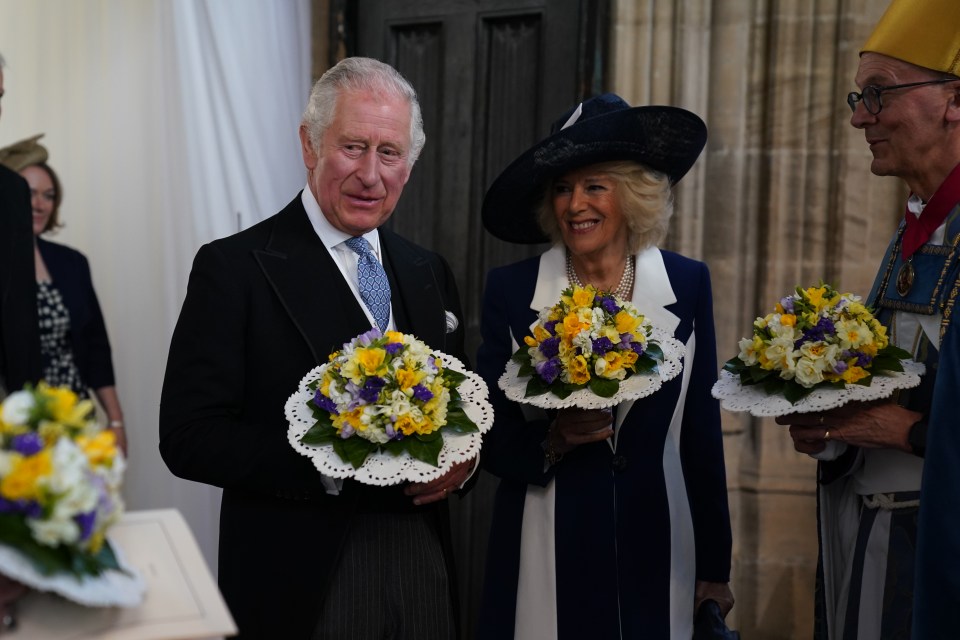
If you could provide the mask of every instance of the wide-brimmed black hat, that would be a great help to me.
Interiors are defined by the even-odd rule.
[[[678,182],[693,165],[706,143],[707,133],[705,124],[698,116],[684,109],[670,106],[653,106],[631,107],[619,96],[609,93],[588,99],[562,116],[552,125],[550,135],[519,156],[496,179],[486,193],[482,207],[482,218],[485,228],[496,237],[509,242],[530,244],[548,241],[537,221],[535,208],[540,204],[546,181],[580,167],[606,161],[631,160],[667,175],[672,183]]]

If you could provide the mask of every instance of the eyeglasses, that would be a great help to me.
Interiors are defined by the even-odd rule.
[[[917,82],[886,86],[881,86],[869,85],[863,88],[862,93],[854,92],[850,92],[847,97],[847,103],[854,113],[858,103],[862,102],[867,111],[872,115],[878,115],[883,107],[881,99],[881,94],[886,91],[953,82],[960,81],[960,78],[945,78],[934,80]]]

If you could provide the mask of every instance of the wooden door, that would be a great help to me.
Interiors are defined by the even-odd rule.
[[[479,314],[485,275],[490,268],[543,252],[544,246],[512,245],[486,234],[479,217],[484,191],[503,168],[521,152],[546,135],[552,122],[577,102],[604,89],[609,0],[346,0],[332,3],[330,18],[339,39],[329,51],[378,58],[397,68],[418,90],[427,141],[389,225],[402,235],[445,256],[457,277],[467,323],[467,353],[473,356],[479,343]],[[462,501],[451,501],[464,622],[464,638],[472,638],[481,591],[488,533],[496,479],[483,473],[475,489]]]

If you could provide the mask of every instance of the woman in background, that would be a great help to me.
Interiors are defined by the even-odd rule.
[[[61,184],[55,172],[46,162],[48,155],[36,136],[0,152],[5,165],[18,172],[29,183],[33,220],[34,245],[42,366],[42,377],[49,385],[69,387],[81,397],[88,397],[91,388],[107,416],[108,428],[115,433],[118,444],[126,455],[127,445],[122,410],[116,389],[109,342],[103,317],[93,285],[89,264],[85,256],[75,249],[43,239],[41,235],[61,227],[59,209],[63,196]]]
[[[618,96],[607,94],[584,101],[554,123],[551,135],[525,152],[503,171],[487,192],[482,211],[485,228],[500,239],[520,243],[553,242],[544,254],[489,272],[484,297],[477,371],[487,380],[496,415],[494,426],[484,439],[484,467],[500,478],[494,510],[478,638],[485,640],[571,640],[583,638],[691,639],[696,609],[713,599],[724,616],[734,604],[729,583],[731,540],[719,406],[710,393],[717,374],[710,277],[705,264],[656,247],[666,234],[672,207],[672,187],[692,166],[706,142],[706,125],[693,113],[673,107],[631,107]],[[531,330],[540,310],[556,304],[564,288],[589,284],[633,303],[641,313],[685,345],[684,371],[651,396],[619,405],[612,411],[573,409],[545,412],[510,402],[496,384],[508,360]]]

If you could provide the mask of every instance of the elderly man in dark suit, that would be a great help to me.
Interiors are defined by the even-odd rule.
[[[36,382],[40,376],[40,354],[36,300],[36,287],[33,254],[33,237],[29,189],[24,179],[15,172],[0,164],[0,389],[8,391],[18,390],[27,382]],[[0,55],[0,99],[4,94],[3,73],[4,61]]]
[[[432,347],[463,359],[463,332],[459,297],[452,274],[444,259],[380,227],[392,213],[425,139],[415,90],[392,67],[368,58],[348,58],[329,70],[313,88],[300,130],[302,153],[308,173],[307,186],[284,210],[247,230],[202,247],[196,256],[183,308],[171,344],[160,409],[160,450],[169,468],[180,477],[223,487],[218,582],[244,638],[402,638],[435,639],[456,637],[457,617],[446,495],[464,485],[473,467],[460,464],[430,483],[382,488],[324,477],[288,444],[284,404],[303,376],[346,342],[375,325],[412,333]],[[390,282],[385,306],[368,308],[357,276],[371,256]],[[362,256],[349,247],[366,239]]]
[[[41,366],[36,298],[31,208],[28,184],[16,173],[0,164],[0,400],[10,391],[20,389],[25,383],[39,380]],[[0,575],[0,633],[14,626],[15,620],[8,606],[25,592],[25,586]],[[3,71],[6,62],[0,54],[0,100],[4,94]]]

